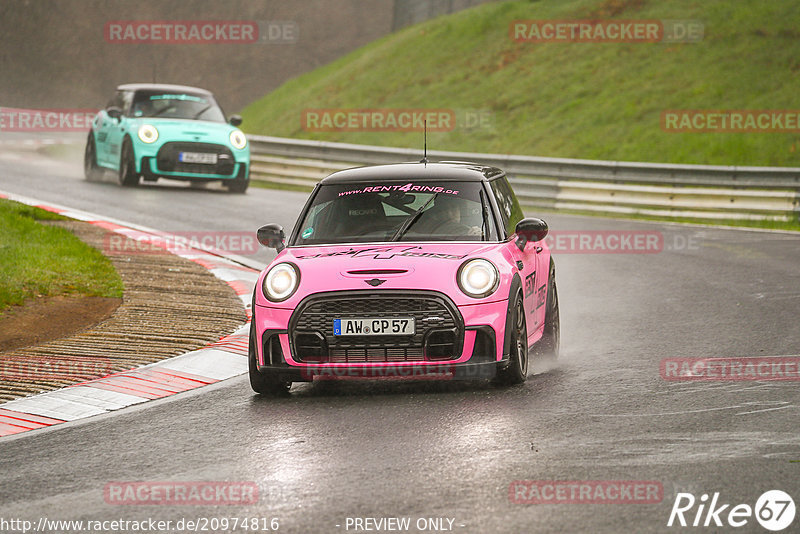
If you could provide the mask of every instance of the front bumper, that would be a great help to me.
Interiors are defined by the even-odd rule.
[[[365,297],[369,299],[368,292],[353,291],[318,294],[308,297],[294,310],[255,305],[253,319],[257,341],[257,366],[260,371],[280,375],[291,381],[307,381],[316,378],[404,378],[412,379],[447,378],[477,379],[493,377],[498,366],[506,364],[503,354],[503,346],[507,306],[506,300],[458,307],[444,295],[436,292],[387,291],[376,293],[375,307],[364,308]],[[392,310],[395,315],[417,314],[397,306],[403,299],[419,301],[420,295],[440,303],[452,313],[452,322],[445,320],[416,333],[415,340],[375,336],[366,344],[332,338],[333,315],[324,316],[325,310],[314,304],[336,303],[334,314],[353,314],[352,309],[360,307],[360,316],[371,316]],[[450,351],[430,350],[431,331],[443,331],[454,327],[455,334]],[[316,338],[320,340],[315,350],[309,350],[308,344]],[[321,311],[308,321],[305,311]],[[346,303],[354,298],[354,293],[359,294],[354,307]],[[315,330],[320,333],[311,337],[309,330]],[[435,310],[424,313],[439,313]],[[324,330],[329,327],[330,334]]]
[[[139,172],[147,177],[160,177],[191,180],[203,179],[216,180],[234,179],[240,176],[246,177],[249,169],[249,148],[238,150],[224,144],[193,142],[183,142],[170,141],[158,143],[154,146],[138,143],[135,150]],[[192,152],[217,154],[217,164],[191,163],[181,162],[179,156],[180,152]]]

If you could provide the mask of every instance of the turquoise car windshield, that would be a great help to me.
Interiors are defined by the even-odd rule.
[[[198,95],[183,93],[146,92],[139,91],[135,96],[133,103],[131,115],[135,117],[171,118],[220,122],[225,122],[225,116],[211,95]]]

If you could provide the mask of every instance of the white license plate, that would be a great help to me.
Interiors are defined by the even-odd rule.
[[[390,318],[380,317],[371,317],[367,318],[344,318],[334,319],[334,336],[367,335],[411,335],[415,334],[415,321],[414,317],[394,317]]]
[[[213,153],[182,152],[179,152],[179,161],[186,163],[215,164],[217,163],[217,154]]]

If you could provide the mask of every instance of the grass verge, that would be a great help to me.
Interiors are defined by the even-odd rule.
[[[66,229],[42,224],[38,221],[67,220],[62,216],[37,208],[0,198],[0,314],[10,306],[19,305],[29,298],[73,294],[120,298],[123,292],[123,283],[110,261],[99,251],[83,242]]]

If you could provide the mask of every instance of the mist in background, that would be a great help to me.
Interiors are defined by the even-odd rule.
[[[212,90],[227,113],[236,112],[293,77],[330,62],[344,54],[404,26],[481,3],[486,0],[232,0],[3,0],[0,4],[0,107],[35,108],[98,108],[104,106],[118,84],[137,82],[171,83],[197,86]],[[107,42],[104,32],[107,21],[267,21],[295,23],[298,31],[296,42],[238,44],[136,44]]]

